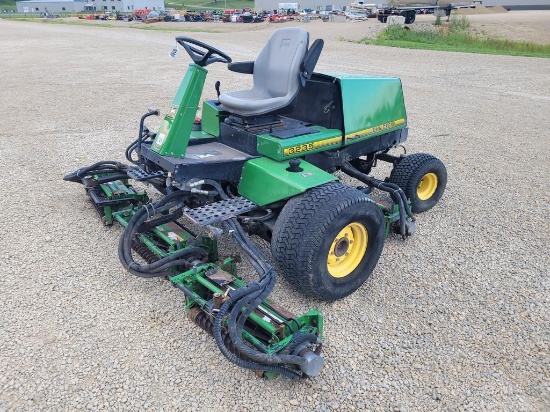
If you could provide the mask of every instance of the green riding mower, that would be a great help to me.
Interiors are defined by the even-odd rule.
[[[184,36],[175,40],[193,59],[157,132],[150,131],[145,125],[148,117],[160,115],[154,108],[142,116],[137,139],[126,149],[127,164],[106,160],[66,175],[64,180],[81,183],[107,226],[119,222],[125,229],[119,243],[120,262],[131,273],[142,278],[165,277],[184,293],[189,318],[212,335],[222,354],[233,363],[268,377],[281,374],[290,378],[318,376],[323,365],[322,350],[323,316],[317,308],[297,317],[268,298],[276,283],[276,273],[270,262],[300,291],[310,297],[330,301],[343,298],[358,289],[371,274],[381,254],[385,238],[396,232],[404,238],[414,233],[415,215],[433,207],[443,195],[447,177],[444,164],[429,154],[393,155],[389,151],[407,140],[407,119],[400,79],[359,74],[323,73],[313,71],[323,47],[322,39],[309,44],[309,35],[303,28],[276,29],[255,61],[232,63],[231,57],[211,46]],[[217,99],[203,101],[200,122],[196,119],[207,71],[204,67],[216,62],[228,64],[228,70],[254,76],[252,89],[220,93],[220,82],[216,82]],[[258,273],[259,280],[247,283],[237,274],[234,258],[218,258],[217,241],[224,232],[230,235]],[[369,175],[379,161],[394,164],[390,176],[383,181]],[[162,195],[152,203],[145,192],[130,184],[131,179],[152,187]],[[266,258],[251,238],[254,234],[271,244],[272,260]],[[353,187],[339,181],[344,173],[358,184]],[[203,227],[197,235],[188,226]]]

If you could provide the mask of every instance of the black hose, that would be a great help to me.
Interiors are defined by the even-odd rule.
[[[274,288],[276,281],[276,273],[270,265],[264,262],[261,257],[261,253],[243,232],[241,227],[234,221],[228,223],[237,228],[233,231],[233,236],[239,236],[241,242],[246,246],[251,246],[254,259],[264,264],[259,264],[265,272],[262,280],[267,277],[268,281],[263,291],[254,298],[252,297],[248,299],[241,299],[235,306],[231,312],[230,319],[228,323],[231,340],[236,348],[246,356],[256,361],[269,364],[278,363],[283,363],[300,365],[304,363],[305,359],[301,357],[291,356],[280,356],[276,354],[266,354],[255,351],[247,346],[242,340],[242,330],[246,321],[251,313],[264,301]],[[243,313],[242,308],[248,305],[247,309]],[[254,302],[250,303],[253,298]]]
[[[369,185],[370,186],[389,193],[392,199],[398,205],[399,219],[400,233],[404,239],[406,236],[406,214],[414,222],[415,218],[411,211],[406,197],[402,189],[397,185],[392,183],[380,181],[380,180],[373,178],[361,172],[348,162],[342,164],[341,169],[343,171],[347,174]]]
[[[224,356],[231,362],[240,367],[253,370],[264,371],[271,371],[282,375],[291,379],[298,379],[302,377],[299,373],[280,366],[272,365],[266,365],[240,358],[231,352],[226,346],[223,339],[222,330],[222,325],[223,321],[234,301],[254,291],[256,283],[250,283],[244,288],[238,289],[232,293],[230,299],[225,302],[220,309],[214,321],[214,326],[213,330],[214,334],[214,338],[218,347]]]
[[[246,345],[242,339],[242,331],[245,323],[249,316],[265,299],[270,294],[274,287],[276,282],[276,275],[271,265],[265,264],[263,269],[265,272],[259,284],[262,287],[261,292],[249,295],[239,300],[231,311],[228,323],[228,327],[231,340],[236,349],[245,356],[255,361],[268,364],[281,363],[302,365],[307,361],[302,357],[289,355],[267,354],[259,352]],[[232,226],[236,225],[238,229],[233,232],[233,236],[240,235],[240,226],[233,221],[227,223]],[[248,237],[244,236],[238,240],[246,245],[249,242]],[[262,261],[261,257],[253,256],[257,260]],[[259,251],[256,250],[251,252],[258,255]],[[242,309],[248,307],[243,311]]]
[[[81,180],[86,177],[95,174],[109,173],[120,172],[124,173],[128,170],[128,166],[122,163],[114,161],[102,161],[93,164],[87,167],[79,169],[75,171],[64,176],[63,180],[72,182],[81,183]]]
[[[138,161],[137,161],[132,158],[132,154],[136,149],[138,146],[138,140],[136,139],[126,148],[125,152],[125,156],[128,161],[136,165],[138,164]]]
[[[141,146],[143,141],[143,137],[145,130],[149,130],[144,126],[144,122],[146,118],[154,115],[158,116],[160,114],[158,110],[152,110],[142,116],[140,120],[140,124],[139,129],[138,138],[136,141],[136,147],[138,150],[138,154],[140,158],[141,156]],[[145,133],[147,138],[149,133]]]
[[[390,192],[391,199],[398,204],[399,220],[400,233],[403,239],[407,238],[406,237],[406,229],[405,225],[406,219],[403,201],[401,197],[397,194],[395,194],[395,191]]]
[[[217,192],[222,199],[225,200],[229,199],[228,195],[224,191],[219,183],[212,179],[207,179],[209,178],[201,179],[197,179],[213,187]]]
[[[146,127],[142,134],[142,138],[140,140],[139,138],[135,140],[126,148],[125,152],[125,156],[128,161],[138,166],[140,163],[141,144],[146,142],[154,136],[154,134],[150,134],[148,129]],[[138,159],[134,160],[131,155],[138,149]]]
[[[246,235],[234,217],[223,222],[254,267],[260,276],[259,281],[250,283],[244,288],[233,291],[229,300],[222,305],[214,321],[214,337],[221,352],[227,359],[238,366],[253,370],[272,371],[293,379],[302,377],[301,373],[275,364],[282,363],[300,364],[304,362],[303,358],[292,356],[281,357],[277,355],[270,355],[250,347],[243,342],[242,335],[244,324],[249,315],[256,309],[272,290],[276,282],[276,274],[272,267],[266,262],[258,248]],[[223,341],[222,328],[223,321],[227,314],[229,318],[227,323],[231,343],[239,353],[249,359],[243,359],[237,356],[228,349]]]
[[[193,247],[185,248],[149,264],[141,265],[134,261],[132,254],[132,241],[142,226],[146,219],[167,211],[174,207],[178,209],[182,208],[184,199],[189,193],[182,191],[176,191],[166,196],[157,202],[148,204],[139,209],[130,220],[121,237],[119,244],[119,258],[124,268],[134,275],[139,277],[148,278],[157,277],[166,275],[166,270],[172,267],[182,266],[189,267],[189,258],[196,258],[201,259],[207,256],[208,252],[202,248],[198,247]]]
[[[261,258],[262,254],[259,250],[256,245],[252,243],[242,228],[234,218],[223,221],[224,226],[228,229],[238,245],[247,255],[249,261],[257,272],[262,275],[268,272],[270,267],[267,267],[265,263],[265,259]],[[257,256],[261,256],[258,260]]]
[[[230,313],[228,325],[229,332],[232,342],[239,352],[248,358],[254,361],[267,364],[277,364],[281,363],[288,364],[303,365],[307,362],[305,358],[299,356],[289,355],[281,355],[274,353],[269,354],[260,352],[251,348],[244,343],[242,339],[242,331],[244,324],[248,317],[262,302],[271,292],[275,284],[275,278],[271,276],[272,279],[266,288],[255,296],[247,296],[239,300]],[[248,305],[247,309],[243,313],[242,309]],[[254,299],[252,303],[249,302]]]
[[[403,201],[405,210],[407,215],[411,218],[412,221],[415,221],[415,217],[412,212],[409,205],[409,202],[403,190],[396,184],[388,182],[384,182],[384,186],[397,190]]]
[[[160,217],[142,223],[137,229],[137,233],[146,233],[158,226],[171,222],[175,221],[183,216],[183,208],[178,208],[173,212],[165,215],[161,215]]]
[[[126,172],[123,173],[111,174],[101,177],[93,180],[98,184],[102,184],[119,180],[124,179],[128,179],[128,176]]]

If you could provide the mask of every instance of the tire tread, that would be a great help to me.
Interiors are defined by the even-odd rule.
[[[365,194],[355,189],[340,183],[330,183],[311,189],[302,195],[289,200],[279,216],[273,233],[272,252],[275,261],[280,270],[289,281],[305,295],[327,300],[335,299],[316,289],[314,279],[314,263],[311,259],[314,253],[308,253],[308,250],[318,250],[323,239],[321,235],[344,209],[351,207],[369,207],[373,205],[379,214],[380,220],[384,219],[382,213],[378,208]],[[300,259],[305,256],[309,256],[308,260]],[[314,226],[316,230],[310,230]]]

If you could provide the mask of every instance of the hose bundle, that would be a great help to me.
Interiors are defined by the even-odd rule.
[[[230,361],[240,367],[260,371],[271,371],[293,379],[301,378],[305,375],[296,370],[281,366],[285,364],[299,367],[308,363],[305,358],[294,353],[308,344],[315,344],[319,341],[316,335],[296,333],[292,341],[280,354],[268,353],[262,344],[255,348],[248,345],[243,339],[243,332],[246,320],[259,305],[264,301],[274,288],[277,276],[275,271],[262,255],[262,253],[246,234],[235,217],[223,221],[224,228],[228,230],[260,276],[258,281],[250,283],[246,286],[229,292],[229,298],[220,308],[215,317],[213,324],[213,334],[217,345],[224,356]],[[130,220],[119,242],[119,257],[122,264],[130,273],[143,278],[165,276],[168,269],[179,266],[190,268],[197,259],[202,260],[208,253],[201,247],[188,247],[152,263],[143,265],[136,263],[132,256],[132,241],[134,237],[159,224],[181,217],[185,200],[190,195],[188,191],[178,190],[167,195],[159,201],[143,206]],[[222,198],[227,199],[227,195],[216,181],[205,179],[200,182],[206,184],[214,188]],[[192,297],[193,292],[180,284],[179,288]],[[224,333],[226,326],[228,334]],[[155,218],[158,213],[162,216]]]
[[[208,255],[207,251],[200,247],[187,247],[149,264],[142,265],[136,262],[132,255],[132,241],[136,235],[160,224],[175,220],[181,216],[185,199],[190,193],[183,191],[175,191],[164,197],[159,201],[145,205],[135,213],[128,223],[126,228],[121,237],[118,248],[119,258],[124,268],[134,275],[143,278],[149,278],[165,276],[168,269],[183,266],[187,268],[192,267],[192,262],[198,259],[202,259]],[[163,214],[161,217],[147,221],[147,220],[159,214]],[[176,209],[173,213],[168,213],[172,209]]]
[[[79,169],[64,176],[62,180],[78,183],[82,183],[82,180],[93,175],[104,174],[110,174],[102,178],[96,179],[96,184],[104,183],[121,179],[127,179],[127,174],[128,166],[122,163],[114,161],[101,161],[84,168]]]
[[[249,346],[243,341],[242,335],[245,322],[251,313],[264,301],[274,288],[276,281],[276,272],[262,257],[261,252],[255,244],[247,237],[235,217],[224,221],[224,226],[228,229],[261,277],[257,282],[251,282],[245,287],[232,291],[228,300],[221,306],[214,321],[214,338],[222,354],[230,361],[238,366],[253,370],[272,371],[292,379],[297,379],[304,376],[297,371],[279,365],[286,364],[300,366],[306,364],[306,359],[300,356],[289,354],[279,354],[273,353],[269,354]],[[223,328],[224,320],[227,316],[227,327],[232,345],[242,356],[237,356],[224,344]],[[298,346],[298,343],[317,343],[317,336],[313,334],[305,334],[300,337],[299,342],[293,342],[293,348]]]

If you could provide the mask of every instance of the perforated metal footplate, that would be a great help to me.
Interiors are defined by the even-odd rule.
[[[155,172],[150,174],[146,172],[139,168],[132,168],[127,171],[128,176],[133,179],[137,181],[145,181],[153,178],[160,177],[164,176],[164,172],[160,171]]]
[[[185,209],[185,213],[191,220],[200,225],[207,225],[221,221],[253,210],[259,207],[258,205],[243,197],[237,197],[226,200],[224,200],[197,208],[191,209]]]

